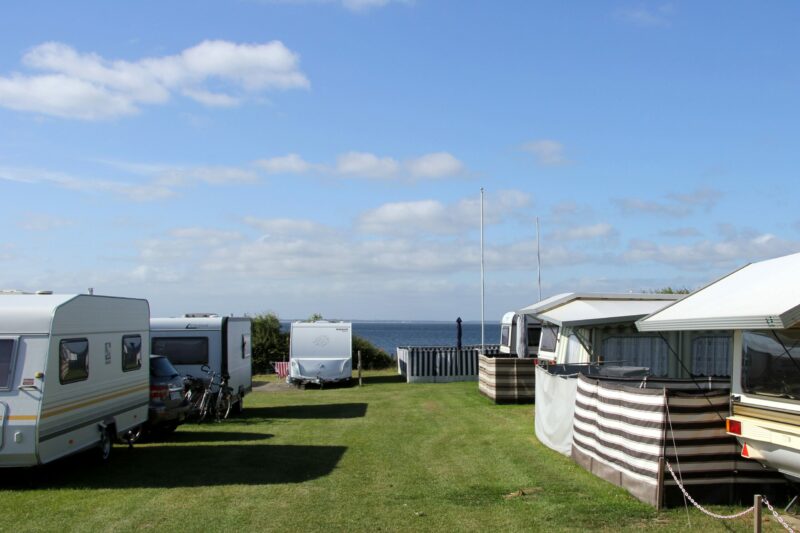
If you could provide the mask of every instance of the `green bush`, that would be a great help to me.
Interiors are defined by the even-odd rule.
[[[371,370],[388,368],[394,364],[394,361],[386,351],[380,349],[364,338],[354,335],[352,339],[353,353],[353,370],[356,371],[358,362],[358,351],[361,350],[362,365],[362,369],[367,369]]]
[[[274,372],[270,362],[288,360],[289,344],[289,333],[281,331],[281,326],[278,316],[273,313],[252,316],[252,339],[253,373],[267,373]]]

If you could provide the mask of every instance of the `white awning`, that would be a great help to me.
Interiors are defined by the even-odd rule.
[[[535,316],[543,321],[567,327],[572,327],[629,322],[633,322],[658,310],[672,303],[674,299],[667,300],[663,299],[647,300],[637,299],[633,300],[609,299],[577,299],[561,305]]]
[[[636,324],[640,331],[760,329],[783,329],[791,327],[800,321],[800,284],[797,277],[800,272],[800,253],[750,264],[703,288],[668,307],[641,320]]]

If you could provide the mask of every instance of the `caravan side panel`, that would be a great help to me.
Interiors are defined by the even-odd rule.
[[[47,335],[33,335],[16,336],[0,335],[4,339],[13,339],[15,343],[11,364],[11,377],[7,390],[0,391],[0,452],[0,466],[4,467],[33,465],[39,462],[37,454],[37,426],[39,418],[42,395],[41,389],[42,381],[34,376],[45,371],[49,340]],[[32,385],[20,391],[20,387],[27,378]]]
[[[119,435],[147,420],[149,397],[149,308],[146,301],[92,296],[79,296],[55,310],[49,346],[38,431],[39,461],[45,463],[95,445],[99,442],[101,425],[113,425]],[[127,354],[124,368],[123,352]]]
[[[250,318],[227,318],[224,323],[225,363],[229,377],[229,386],[238,394],[243,395],[252,390],[252,357],[251,324]]]

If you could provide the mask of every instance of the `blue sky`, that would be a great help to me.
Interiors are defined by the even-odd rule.
[[[696,288],[749,261],[800,251],[800,219],[792,193],[799,161],[797,2],[499,2],[356,0],[243,0],[179,2],[24,2],[0,6],[0,223],[0,288],[113,294],[148,298],[154,317],[199,310],[238,314],[274,311],[286,319],[311,315],[363,319],[475,319],[479,317],[479,189],[485,187],[486,315],[489,319],[536,301],[535,218],[540,218],[543,296],[565,291],[647,291],[667,286]]]

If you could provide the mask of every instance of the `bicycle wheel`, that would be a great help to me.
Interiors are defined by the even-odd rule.
[[[231,396],[230,392],[226,392],[218,399],[218,403],[216,406],[216,417],[218,421],[223,419],[227,419],[230,413],[232,405]]]
[[[190,407],[189,411],[189,415],[194,418],[199,417],[201,403],[203,398],[203,394],[201,390],[195,389],[191,389],[186,393],[185,398],[189,403]]]
[[[206,417],[211,407],[212,395],[207,389],[201,399],[199,408],[198,417],[198,421],[202,422]]]

